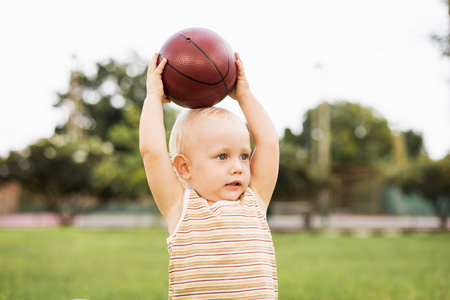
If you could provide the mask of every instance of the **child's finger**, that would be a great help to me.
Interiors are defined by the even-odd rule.
[[[167,62],[167,60],[165,57],[161,62],[156,68],[155,73],[159,75],[161,75]]]
[[[240,62],[241,63],[241,67],[244,68],[244,66],[241,58],[238,52],[235,53],[236,59],[236,60]]]
[[[235,52],[236,61],[237,60],[241,60],[240,56],[238,52]]]
[[[146,73],[150,74],[154,72],[156,68],[158,56],[160,54],[156,53],[155,53],[150,62],[148,68],[148,72]]]
[[[238,70],[238,74],[242,74],[241,75],[245,74],[245,70],[243,65],[241,61],[239,60],[237,60],[236,63]]]
[[[238,70],[238,74],[242,74],[241,75],[245,74],[245,71],[244,66],[240,57],[238,53],[237,52],[235,53],[236,59],[236,63]]]

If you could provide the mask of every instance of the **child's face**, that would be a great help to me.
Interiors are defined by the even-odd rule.
[[[190,171],[191,178],[188,181],[191,187],[199,193],[199,195],[208,200],[214,202],[221,200],[237,200],[249,185],[250,177],[250,155],[251,153],[249,133],[245,127],[240,121],[230,117],[226,120],[222,115],[208,120],[196,122],[192,131],[192,136],[191,145],[189,149]]]

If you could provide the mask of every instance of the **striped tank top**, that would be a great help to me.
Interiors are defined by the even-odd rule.
[[[184,195],[183,211],[179,222],[173,234],[167,240],[170,258],[169,263],[169,299],[277,299],[278,290],[276,264],[273,244],[269,227],[253,192],[249,187],[237,201],[219,201],[210,206],[205,199],[199,196],[195,191],[187,189]]]

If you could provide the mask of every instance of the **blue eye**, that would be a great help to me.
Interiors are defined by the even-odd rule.
[[[250,157],[246,154],[242,154],[244,155],[241,155],[241,160],[246,160]]]
[[[222,154],[218,156],[218,159],[221,160],[225,160],[227,158],[225,154]]]

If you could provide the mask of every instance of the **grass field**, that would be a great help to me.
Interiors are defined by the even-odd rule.
[[[0,300],[41,299],[148,299],[167,299],[168,279],[167,273],[168,257],[165,241],[167,231],[158,229],[128,230],[35,229],[31,230],[0,230]],[[450,299],[450,233],[420,235],[407,235],[389,239],[381,236],[361,239],[350,236],[330,237],[319,234],[293,233],[273,233],[277,258],[279,282],[279,299],[445,299]]]

